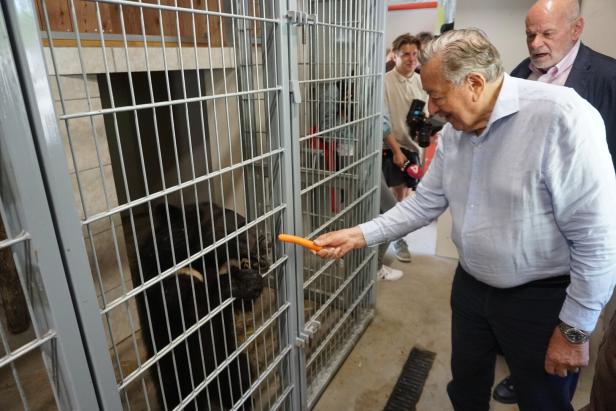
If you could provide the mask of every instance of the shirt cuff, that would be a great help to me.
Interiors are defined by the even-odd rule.
[[[361,230],[365,241],[368,247],[374,246],[384,242],[385,238],[382,231],[376,223],[372,221],[371,221],[358,225]]]
[[[559,317],[562,322],[579,329],[583,331],[592,332],[595,327],[599,317],[600,311],[589,309],[578,303],[570,297],[567,296],[561,310]]]

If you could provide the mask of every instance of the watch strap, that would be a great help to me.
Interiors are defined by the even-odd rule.
[[[589,340],[590,334],[584,331],[560,321],[559,329],[564,338],[569,342],[573,344],[583,344]]]

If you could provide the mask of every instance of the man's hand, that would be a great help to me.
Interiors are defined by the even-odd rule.
[[[562,377],[566,377],[568,372],[578,372],[580,367],[589,365],[589,345],[588,341],[581,344],[573,344],[567,341],[561,333],[558,326],[556,327],[550,339],[545,358],[545,369],[547,373],[554,375],[558,375]]]
[[[335,259],[340,258],[353,249],[365,247],[366,243],[360,228],[358,226],[351,228],[327,233],[320,236],[314,241],[316,245],[322,246],[322,249],[314,254],[322,258],[331,259]]]
[[[384,140],[390,148],[393,154],[393,161],[395,165],[401,169],[404,164],[407,160],[407,158],[402,151],[400,146],[395,137],[393,133],[390,133]]]
[[[407,161],[407,158],[401,150],[393,153],[393,161],[395,165],[401,169],[406,161]]]

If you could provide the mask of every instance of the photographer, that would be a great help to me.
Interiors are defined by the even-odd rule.
[[[384,101],[391,118],[391,132],[384,140],[383,174],[398,203],[410,195],[413,185],[409,186],[404,176],[400,170],[408,160],[419,163],[421,156],[421,148],[411,139],[406,122],[407,114],[412,101],[416,98],[427,102],[427,94],[423,91],[420,76],[415,72],[418,62],[418,57],[421,47],[421,41],[407,33],[396,38],[391,45],[395,58],[395,68],[384,76]],[[411,255],[404,239],[400,239],[394,243],[396,259],[402,262],[411,262]]]
[[[427,94],[423,91],[420,76],[414,71],[418,64],[418,55],[421,49],[421,44],[419,40],[409,34],[404,34],[393,40],[392,49],[395,56],[396,67],[384,76],[384,95],[385,103],[391,119],[391,133],[385,139],[385,157],[390,158],[391,162],[383,170],[388,185],[392,190],[397,201],[401,201],[409,195],[412,188],[408,186],[400,171],[407,160],[418,162],[422,151],[420,147],[410,135],[407,123],[407,117],[412,101],[416,99],[427,102]]]
[[[383,169],[386,170],[391,182],[393,179],[397,182],[415,190],[425,171],[421,161],[417,153],[401,148],[400,155],[404,156],[404,160],[396,160],[392,150],[384,150],[383,155]],[[409,109],[406,120],[409,134],[414,142],[423,149],[427,147],[431,144],[433,136],[442,129],[444,123],[438,119],[434,118],[427,118],[424,111],[425,102],[414,98]],[[401,166],[396,163],[403,161]]]

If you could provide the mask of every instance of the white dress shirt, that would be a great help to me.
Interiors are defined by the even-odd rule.
[[[390,115],[391,125],[391,130],[399,145],[411,151],[421,153],[421,149],[416,142],[412,140],[409,134],[406,119],[411,103],[413,99],[418,99],[427,103],[428,98],[427,93],[423,90],[421,80],[419,74],[413,72],[410,76],[406,77],[402,75],[395,69],[385,74],[384,79],[384,97],[387,108]]]
[[[509,288],[533,281],[569,273],[572,279],[560,315],[562,321],[587,331],[593,330],[601,310],[609,299],[616,282],[616,178],[606,142],[604,124],[599,113],[571,89],[512,77],[505,74],[503,84],[486,129],[479,136],[456,130],[448,123],[443,130],[436,153],[428,172],[417,188],[416,195],[405,200],[388,212],[360,226],[368,246],[396,239],[433,221],[449,206],[453,217],[452,238],[458,250],[461,266],[476,279],[493,287]]]

